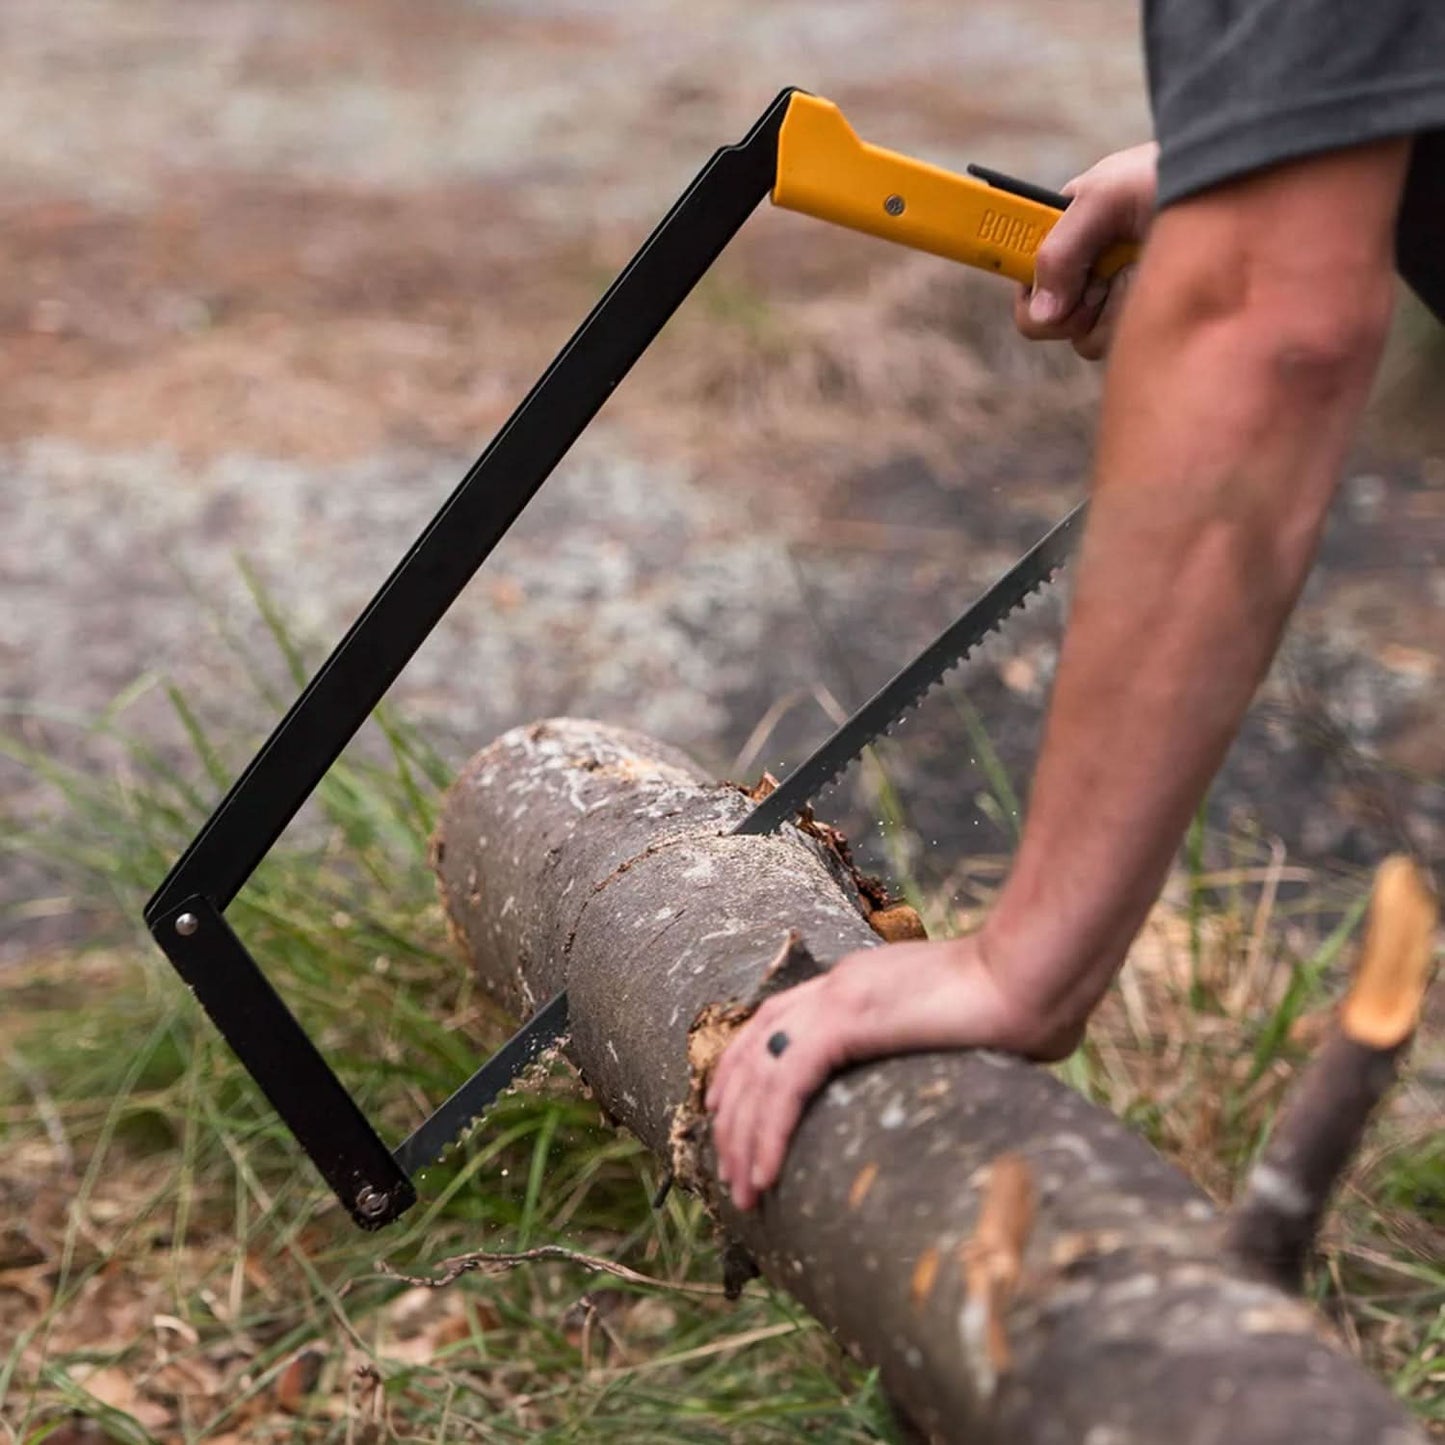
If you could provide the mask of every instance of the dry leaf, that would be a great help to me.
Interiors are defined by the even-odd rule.
[[[136,1388],[128,1372],[113,1365],[86,1370],[83,1366],[72,1370],[72,1377],[85,1391],[103,1404],[123,1413],[131,1413],[138,1399]]]
[[[215,1398],[223,1391],[223,1377],[221,1371],[202,1356],[174,1356],[148,1375],[148,1388],[153,1392],[182,1399],[203,1400]]]
[[[471,1325],[464,1313],[459,1313],[443,1321],[434,1333],[432,1342],[435,1350],[440,1351],[456,1345],[471,1336]]]
[[[0,1225],[0,1273],[41,1263],[46,1259],[46,1251],[30,1234],[25,1227],[6,1223]]]
[[[274,1396],[278,1408],[289,1414],[300,1414],[305,1408],[306,1399],[316,1387],[326,1355],[325,1349],[310,1345],[297,1354],[283,1369],[275,1381]]]

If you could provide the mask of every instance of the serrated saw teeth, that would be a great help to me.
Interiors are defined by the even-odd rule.
[[[539,1047],[530,1060],[519,1068],[505,1086],[499,1088],[464,1122],[457,1124],[455,1134],[431,1148],[430,1157],[419,1160],[416,1167],[424,1168],[441,1164],[449,1154],[462,1145],[481,1127],[492,1107],[503,1099],[530,1088],[535,1079],[543,1075],[570,1041],[570,1035],[564,1032],[551,1037],[551,1041]]]
[[[395,1157],[409,1175],[437,1162],[472,1130],[497,1098],[517,1087],[535,1066],[548,1060],[565,1042],[568,1035],[568,1009],[566,993],[559,993],[547,1002],[416,1130],[399,1146]]]
[[[771,833],[815,799],[833,787],[864,750],[901,723],[952,669],[962,664],[981,643],[1057,575],[1071,551],[1088,505],[1080,503],[930,644],[842,725],[732,830],[735,835]]]

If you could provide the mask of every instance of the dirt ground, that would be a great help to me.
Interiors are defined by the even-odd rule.
[[[66,756],[105,758],[71,724],[128,693],[124,724],[170,747],[180,741],[153,679],[175,679],[200,713],[243,748],[270,724],[223,633],[261,647],[265,634],[236,563],[244,557],[317,656],[337,637],[595,298],[713,148],[738,138],[784,83],[836,98],[865,137],[958,168],[972,158],[1054,185],[1147,125],[1133,0],[750,0],[584,4],[577,0],[87,0],[8,0],[0,13],[0,650],[8,726]],[[786,769],[827,726],[819,696],[856,704],[1083,491],[1096,376],[1082,362],[1028,348],[1010,332],[1005,285],[764,207],[571,454],[408,671],[395,694],[459,758],[513,723],[558,711],[594,715],[659,733],[720,769]],[[1351,866],[1374,860],[1404,825],[1427,852],[1445,849],[1445,734],[1436,723],[1445,685],[1445,455],[1380,439],[1351,468],[1323,559],[1283,660],[1214,794],[1215,819],[1247,820],[1299,856]],[[965,848],[999,848],[957,705],[965,690],[1018,783],[1026,781],[1063,612],[1060,592],[1040,603],[906,729],[889,766],[924,850],[913,864],[925,882],[944,878]],[[57,938],[25,908],[45,880],[13,868],[0,893],[11,956]],[[20,812],[45,804],[32,779],[0,763],[0,794]],[[851,789],[830,808],[872,847],[872,803]]]

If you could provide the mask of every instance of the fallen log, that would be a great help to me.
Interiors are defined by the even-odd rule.
[[[474,758],[452,788],[433,847],[451,926],[485,989],[520,1017],[565,986],[571,998],[570,1056],[605,1108],[703,1194],[729,1238],[828,1327],[853,1357],[878,1367],[891,1400],[927,1440],[1085,1445],[1420,1441],[1400,1404],[1331,1342],[1318,1315],[1225,1242],[1226,1225],[1198,1190],[1127,1128],[1038,1067],[987,1051],[923,1054],[855,1066],[815,1098],[795,1136],[782,1180],[753,1214],[740,1215],[718,1189],[699,1100],[709,1060],[761,995],[878,938],[868,921],[875,909],[828,831],[790,827],[772,838],[727,835],[750,805],[741,789],[710,783],[689,759],[645,737],[595,723],[561,720],[513,730]]]

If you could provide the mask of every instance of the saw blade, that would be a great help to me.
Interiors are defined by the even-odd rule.
[[[955,666],[1053,576],[1069,557],[1081,530],[1088,503],[1081,503],[1025,554],[941,634],[841,726],[732,830],[735,835],[772,833],[830,786],[862,752],[912,709]],[[567,995],[562,992],[548,1002],[394,1152],[397,1163],[409,1174],[441,1159],[472,1127],[524,1069],[564,1037],[568,1024]]]
[[[921,699],[1033,593],[1044,585],[1066,561],[1081,531],[1088,502],[1080,503],[918,655],[867,701],[731,831],[736,835],[773,833],[825,790],[873,743],[920,703]]]
[[[565,992],[557,994],[509,1039],[420,1126],[394,1152],[393,1158],[408,1175],[437,1161],[471,1129],[493,1102],[512,1085],[517,1076],[550,1048],[563,1040],[568,1028],[568,1001]]]

